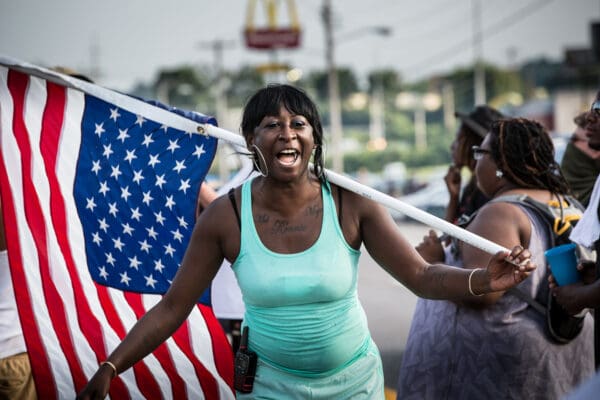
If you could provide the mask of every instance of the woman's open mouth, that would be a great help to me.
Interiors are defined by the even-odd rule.
[[[277,158],[281,164],[288,166],[290,166],[294,164],[298,159],[300,155],[299,151],[298,151],[294,149],[286,149],[284,150],[283,150],[277,154]]]

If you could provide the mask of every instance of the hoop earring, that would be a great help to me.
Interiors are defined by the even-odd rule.
[[[254,165],[258,171],[263,177],[267,177],[268,175],[268,168],[264,156],[258,147],[254,144],[252,144],[252,146],[255,150],[252,154],[252,160],[254,164]],[[260,163],[258,159],[259,157],[263,164],[266,171],[264,173],[262,168],[261,170]]]
[[[313,149],[313,171],[318,179],[320,179],[323,177],[324,173],[322,162],[324,156],[323,153],[323,147],[320,145],[316,145]],[[317,157],[319,158],[321,162],[317,162]]]

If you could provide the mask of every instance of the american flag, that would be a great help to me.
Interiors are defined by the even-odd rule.
[[[74,397],[136,321],[161,298],[180,264],[193,226],[197,190],[213,160],[217,144],[215,139],[194,133],[199,124],[216,123],[213,119],[192,113],[176,113],[112,91],[21,62],[0,57],[0,185],[11,274],[21,323],[39,397],[45,399]],[[229,344],[210,307],[199,303],[179,330],[153,353],[114,380],[109,393],[112,398],[187,398],[234,399],[232,388],[232,356]]]

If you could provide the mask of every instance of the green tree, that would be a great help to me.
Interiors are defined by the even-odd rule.
[[[368,92],[373,93],[376,88],[379,87],[383,88],[385,98],[394,99],[397,94],[401,91],[402,87],[401,78],[398,72],[392,69],[382,69],[368,73]]]
[[[209,81],[206,75],[189,66],[184,66],[173,69],[160,71],[158,77],[153,85],[154,91],[157,95],[158,99],[176,107],[195,110],[199,101],[199,97],[202,93],[206,92],[209,86]]]
[[[474,71],[472,67],[460,68],[455,70],[449,74],[429,82],[439,90],[444,83],[451,83],[454,92],[455,108],[462,111],[467,111],[473,108],[474,100]],[[523,89],[523,81],[518,72],[506,69],[502,69],[490,64],[485,64],[485,75],[486,95],[487,99],[493,99],[505,93],[512,92],[522,93]]]
[[[244,66],[238,70],[228,74],[229,86],[226,92],[228,99],[228,104],[231,106],[239,107],[243,106],[250,96],[260,88],[264,86],[265,82],[262,74],[257,71],[253,66]]]
[[[346,99],[349,95],[358,91],[359,87],[356,77],[353,71],[348,68],[338,68],[337,71],[340,97],[342,100]],[[319,100],[320,101],[324,101],[329,98],[329,92],[328,75],[326,71],[314,71],[309,73],[307,80],[307,86],[311,87],[315,92]]]

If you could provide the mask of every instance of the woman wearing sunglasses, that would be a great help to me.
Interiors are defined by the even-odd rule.
[[[416,308],[401,368],[398,387],[398,399],[500,399],[559,398],[580,382],[593,374],[592,327],[591,318],[586,318],[583,331],[568,344],[557,344],[546,335],[544,316],[529,306],[527,302],[508,292],[499,292],[458,302],[420,300]],[[554,158],[554,148],[549,134],[539,123],[524,119],[509,119],[495,122],[480,146],[473,146],[473,156],[476,161],[475,172],[479,189],[492,199],[480,208],[465,229],[506,247],[520,245],[529,248],[538,267],[530,279],[519,284],[517,288],[534,297],[539,290],[547,288],[548,283],[544,278],[547,267],[543,252],[549,247],[549,234],[543,221],[525,206],[497,200],[500,196],[519,194],[527,195],[540,202],[559,199],[570,190]],[[482,251],[464,243],[458,243],[458,258],[455,265],[471,268],[483,265],[487,255]]]

